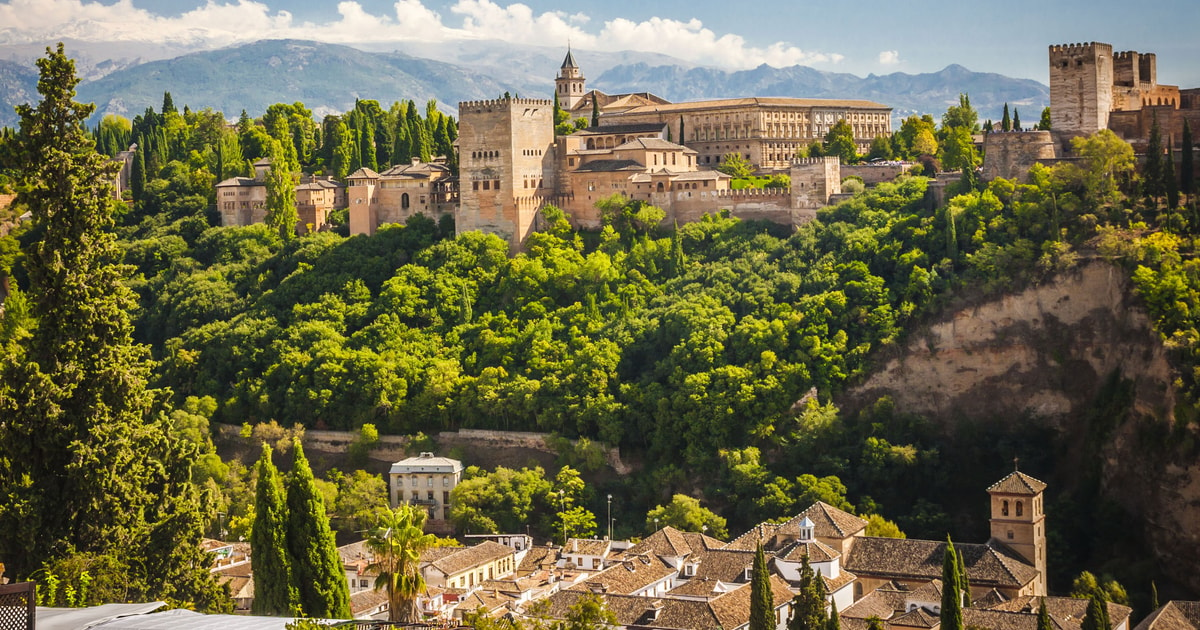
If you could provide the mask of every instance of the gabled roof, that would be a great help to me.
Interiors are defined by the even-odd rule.
[[[640,149],[660,151],[690,151],[695,154],[695,150],[691,150],[684,146],[658,138],[634,138],[616,147],[612,150],[616,151],[621,150],[635,150]]]
[[[575,172],[613,172],[630,170],[637,171],[643,171],[645,166],[633,160],[594,160],[585,163],[578,167]]]
[[[1045,601],[1048,613],[1055,624],[1064,630],[1080,630],[1090,600],[1065,597],[1052,597],[1020,596],[989,609],[999,611],[1020,612],[1032,615],[1035,619],[1041,600]],[[1132,611],[1130,607],[1110,602],[1106,605],[1112,626],[1116,628],[1128,620]]]
[[[861,576],[886,579],[923,580],[939,579],[942,572],[942,561],[946,546],[946,542],[906,539],[858,537],[842,565],[848,570]],[[959,544],[954,547],[962,553],[968,577],[973,585],[991,587],[1021,587],[1036,579],[1037,570],[997,541],[990,541],[986,544]]]
[[[249,187],[258,186],[265,186],[265,182],[253,178],[245,177],[234,177],[222,181],[216,185],[217,187],[240,186],[245,186]]]
[[[771,539],[782,525],[777,523],[764,522],[757,525],[753,528],[727,543],[725,549],[732,549],[755,550],[757,545],[760,541],[765,542]]]
[[[706,551],[698,555],[695,576],[691,579],[713,579],[728,583],[740,582],[744,580],[745,569],[752,566],[754,559],[754,552],[749,550],[725,549],[716,549]]]
[[[818,501],[792,519],[784,523],[780,529],[780,533],[799,536],[800,522],[805,518],[812,520],[814,535],[818,537],[843,539],[848,538],[865,529],[867,525],[866,520],[823,502]]]
[[[1180,601],[1172,600],[1152,613],[1136,626],[1135,630],[1195,630],[1200,629],[1200,601]]]
[[[607,540],[573,538],[568,540],[562,551],[563,554],[598,556],[605,556],[608,552],[611,543]]]
[[[987,489],[988,493],[1012,494],[1030,496],[1038,494],[1045,490],[1047,484],[1026,474],[1019,471],[1014,471]]]
[[[661,557],[681,557],[696,552],[712,549],[719,549],[725,547],[724,543],[701,533],[683,532],[670,526],[666,526],[645,538],[639,543],[628,550],[627,554],[631,556],[648,553]]]
[[[607,593],[620,594],[633,594],[676,573],[675,569],[653,555],[646,554],[631,557],[591,576],[587,579],[574,585],[569,589],[587,591],[600,590]]]
[[[359,179],[366,178],[375,179],[379,177],[379,174],[375,171],[366,167],[362,167],[348,176],[347,179]]]
[[[514,550],[504,545],[491,541],[486,541],[472,547],[460,548],[454,552],[436,559],[429,563],[429,566],[448,576],[454,575],[513,554]]]
[[[897,626],[923,628],[933,628],[940,625],[940,618],[927,612],[924,608],[918,607],[911,611],[894,616],[890,621],[890,625]]]
[[[647,133],[661,133],[668,126],[664,123],[630,123],[626,124],[603,125],[596,127],[590,127],[577,131],[572,135],[579,136],[612,135]]]
[[[823,563],[838,558],[841,554],[834,549],[816,540],[809,541],[797,541],[789,545],[775,554],[776,558],[790,562],[801,562],[806,555],[811,563]]]

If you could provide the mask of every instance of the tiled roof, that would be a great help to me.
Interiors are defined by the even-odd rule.
[[[717,549],[703,552],[695,558],[698,562],[695,576],[691,579],[715,579],[727,583],[731,583],[743,581],[745,569],[753,564],[755,552],[747,550]]]
[[[672,575],[677,571],[655,556],[648,553],[631,557],[620,563],[603,570],[572,586],[570,590],[580,590],[589,591],[596,590],[616,594],[632,594]]]
[[[1200,629],[1200,601],[1176,601],[1172,600],[1152,613],[1136,626],[1135,630],[1195,630]]]
[[[913,590],[908,594],[907,601],[928,602],[940,602],[942,594],[942,583],[940,579],[936,579]]]
[[[666,127],[665,123],[630,123],[626,124],[602,125],[598,127],[591,127],[575,132],[575,136],[609,135],[647,133],[660,132]]]
[[[526,574],[534,572],[546,566],[553,565],[557,559],[557,552],[554,548],[535,546],[530,548],[522,559],[517,569],[518,574]]]
[[[825,583],[827,593],[834,593],[857,579],[856,575],[844,569],[841,569],[837,578],[830,578],[823,575],[822,578]]]
[[[797,541],[777,552],[775,556],[780,559],[791,562],[801,562],[806,555],[811,563],[819,563],[828,562],[842,555],[827,545],[816,540],[809,541]]]
[[[764,522],[757,525],[752,529],[748,531],[726,544],[724,548],[731,549],[742,549],[754,551],[757,545],[760,541],[764,542],[769,540],[782,525],[775,523]]]
[[[442,473],[454,472],[463,470],[461,461],[450,458],[433,456],[428,454],[423,454],[419,456],[409,457],[393,463],[390,469],[390,474],[403,474],[433,472]]]
[[[694,552],[698,553],[705,550],[722,548],[726,545],[720,541],[703,534],[690,532],[683,532],[670,526],[666,526],[647,537],[627,551],[630,556],[648,553],[652,553],[660,557],[682,557]]]
[[[373,558],[373,554],[368,548],[365,540],[337,547],[343,566],[352,566],[356,565],[361,561],[370,562]]]
[[[258,186],[265,186],[265,182],[253,178],[245,177],[234,177],[222,181],[216,185],[218,187],[241,186],[249,187]]]
[[[722,628],[730,629],[739,627],[749,622],[749,617],[751,605],[752,585],[747,584],[724,594],[711,601],[710,605]],[[778,607],[787,603],[792,599],[792,594],[786,582],[780,577],[772,575],[770,581],[774,607]]]
[[[781,525],[779,534],[799,538],[799,523],[805,518],[809,518],[813,523],[815,536],[829,538],[847,538],[866,528],[867,524],[866,520],[837,508],[824,502],[818,501],[796,516]]]
[[[415,163],[399,164],[391,167],[380,173],[381,176],[388,177],[398,177],[421,178],[428,179],[435,173],[441,174],[450,172],[449,168],[440,164],[419,162]]]
[[[1065,630],[1080,630],[1089,603],[1088,599],[1080,599],[1064,597],[1049,597],[1021,596],[995,606],[991,610],[1032,613],[1035,617],[1041,600],[1045,601],[1048,613],[1058,626]],[[1126,606],[1109,602],[1107,607],[1112,627],[1115,628],[1129,619],[1132,609]]]
[[[865,619],[874,616],[884,619],[888,619],[898,611],[904,610],[909,592],[901,590],[881,587],[868,593],[848,607],[840,612],[840,616],[844,619],[849,618]]]
[[[845,568],[860,575],[888,579],[930,580],[940,578],[942,571],[942,561],[946,546],[945,542],[906,539],[858,537],[843,563]],[[1016,587],[1024,586],[1036,578],[1037,571],[1001,544],[992,541],[987,544],[960,544],[955,546],[962,554],[970,582],[977,586],[995,587],[999,586]]]
[[[924,608],[918,607],[910,611],[892,617],[889,621],[891,626],[896,626],[922,628],[933,628],[941,624],[938,617],[926,612]]]
[[[613,172],[625,170],[631,170],[640,171],[645,168],[643,165],[633,160],[595,160],[583,164],[575,170],[578,172]]]
[[[987,489],[988,493],[993,493],[1012,494],[1030,496],[1043,492],[1047,486],[1045,483],[1028,475],[1019,471],[1014,471]]]
[[[666,593],[673,596],[706,597],[706,598],[716,596],[716,589],[720,583],[718,580],[711,578],[691,578]]]
[[[369,178],[374,179],[379,177],[379,174],[375,171],[366,167],[362,167],[348,176],[348,179],[361,178]]]
[[[993,588],[988,591],[984,596],[977,598],[972,602],[972,606],[983,608],[991,608],[996,607],[1009,600],[997,590]]]
[[[1017,612],[983,609],[972,607],[962,609],[964,627],[973,627],[984,628],[988,630],[1037,630],[1037,612]],[[1052,622],[1058,629],[1063,627],[1057,624],[1052,616]]]
[[[350,594],[350,605],[352,616],[356,619],[365,612],[373,610],[387,602],[387,592],[383,589],[367,589],[354,592]]]
[[[574,58],[570,48],[569,48],[565,58],[560,68],[567,68],[578,69],[578,65]]]
[[[613,151],[620,150],[640,149],[655,150],[686,150],[686,147],[663,139],[655,138],[634,138],[614,148]]]
[[[595,539],[583,539],[573,538],[568,541],[563,550],[563,554],[598,556],[602,557],[606,555],[610,546],[610,541]]]
[[[491,541],[486,541],[474,546],[460,549],[454,553],[449,554],[430,562],[430,566],[449,576],[471,569],[513,554],[513,550],[507,546]]]

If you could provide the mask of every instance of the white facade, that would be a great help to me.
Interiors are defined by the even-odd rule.
[[[450,494],[460,481],[463,469],[461,461],[443,457],[436,457],[432,453],[424,452],[416,457],[410,457],[392,464],[389,473],[390,500],[393,507],[403,503],[418,505],[426,509],[431,520],[448,520],[450,511]]]

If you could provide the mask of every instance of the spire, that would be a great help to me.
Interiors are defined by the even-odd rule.
[[[568,51],[564,60],[561,67],[563,69],[578,69],[578,66],[573,55],[569,44],[568,46]]]

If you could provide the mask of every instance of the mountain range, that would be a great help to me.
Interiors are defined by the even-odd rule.
[[[347,46],[295,40],[265,40],[232,47],[174,55],[178,49],[147,49],[144,55],[124,44],[108,48],[94,42],[67,49],[76,56],[80,77],[78,99],[97,103],[96,115],[117,114],[132,118],[149,107],[160,108],[163,92],[171,91],[174,102],[198,109],[209,107],[235,119],[243,109],[255,117],[273,103],[302,101],[318,116],[345,111],[358,99],[374,99],[386,104],[406,98],[421,103],[434,98],[451,114],[458,101],[498,97],[505,92],[528,96],[549,96],[564,51],[554,48],[483,42],[436,46],[396,45],[390,50],[362,50]],[[776,68],[764,65],[749,70],[733,71],[695,66],[668,56],[633,52],[607,53],[580,51],[575,54],[592,87],[611,93],[650,91],[672,101],[752,96],[868,99],[894,107],[895,120],[914,113],[938,116],[967,92],[981,119],[998,119],[1004,102],[1027,111],[1025,122],[1034,122],[1049,100],[1049,88],[1035,81],[977,72],[953,64],[936,73],[856,76],[799,66]],[[36,73],[31,61],[45,46],[0,45],[0,126],[14,126],[17,120],[12,107],[36,97]]]

